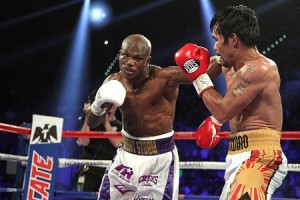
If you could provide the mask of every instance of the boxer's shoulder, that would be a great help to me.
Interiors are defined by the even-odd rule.
[[[108,79],[111,80],[116,80],[121,81],[122,77],[123,78],[121,74],[121,72],[115,72],[117,73],[113,73],[108,76]]]
[[[151,69],[152,73],[153,74],[157,76],[166,77],[172,77],[176,74],[181,72],[180,68],[177,66],[170,66],[162,67],[153,65]]]

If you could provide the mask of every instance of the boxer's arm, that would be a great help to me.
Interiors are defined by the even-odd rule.
[[[270,84],[270,80],[273,80],[270,77],[270,73],[272,73],[269,67],[263,66],[259,63],[249,63],[237,72],[236,73],[235,78],[227,89],[224,98],[220,93],[214,89],[208,90],[202,94],[202,98],[204,103],[212,115],[221,123],[223,123],[230,120],[239,113],[247,107],[253,100],[257,95],[260,92]]]
[[[220,137],[218,134],[221,128],[222,124],[216,120],[213,116],[208,116],[198,128],[196,132],[196,143],[199,147],[203,148],[208,149],[214,148],[219,142],[220,141]]]
[[[174,83],[174,85],[183,84],[190,85],[193,83],[190,80],[178,66],[171,66],[167,67],[165,72],[170,78],[170,83]]]
[[[210,55],[208,50],[204,47],[196,45],[192,43],[188,43],[181,48],[175,53],[174,58],[174,59],[176,63],[188,78],[192,81],[195,88],[199,96],[201,97],[202,93],[214,87],[214,86],[207,72],[209,66],[210,60]]]
[[[87,120],[86,118],[87,123],[90,128],[94,128],[98,126],[104,122],[105,118],[103,115],[109,110],[113,104],[118,107],[122,105],[125,99],[126,93],[126,91],[122,84],[118,81],[120,76],[119,73],[114,73],[107,77],[105,81],[103,83],[98,90],[93,103],[92,104],[92,109],[88,110],[86,116],[87,114]],[[111,85],[112,80],[114,83],[112,84]],[[105,86],[103,90],[103,88],[104,84]]]
[[[91,106],[91,111],[92,111],[94,115],[101,116],[101,115],[105,114],[107,109],[114,105],[118,107],[122,105],[125,99],[126,93],[126,91],[122,83],[117,80],[111,80],[102,84],[98,90],[96,94],[95,99]]]
[[[179,86],[179,84],[183,84],[190,85],[193,83],[190,80],[182,71],[178,66],[169,66],[161,68],[162,67],[155,66],[161,69],[156,71],[156,77],[162,78],[168,80],[167,84],[169,88],[170,87],[174,87],[174,88]]]

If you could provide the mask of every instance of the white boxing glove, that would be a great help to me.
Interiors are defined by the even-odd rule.
[[[125,99],[126,93],[126,91],[123,85],[119,81],[115,80],[111,80],[103,84],[98,90],[96,94],[94,102],[92,103],[91,110],[95,115],[99,116],[103,115],[106,111],[107,108],[112,104],[113,104],[118,107],[122,105]]]

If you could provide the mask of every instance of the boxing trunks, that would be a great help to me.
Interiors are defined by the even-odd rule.
[[[288,171],[287,164],[287,160],[281,148],[280,142],[281,132],[269,129],[260,129],[254,130],[234,133],[229,136],[229,149],[226,158],[225,184],[219,200],[261,200],[270,199],[275,190],[280,186]]]
[[[131,136],[122,129],[123,145],[118,148],[117,153],[111,164],[108,167],[102,180],[102,183],[99,189],[98,200],[169,200],[178,200],[179,176],[179,159],[178,154],[173,137],[174,133],[173,131],[159,136],[140,138]]]

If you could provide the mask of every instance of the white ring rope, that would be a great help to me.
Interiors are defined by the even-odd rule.
[[[226,166],[225,162],[201,161],[203,162],[195,161],[183,161],[179,163],[180,169],[194,169],[221,170],[225,170]],[[59,158],[59,166],[60,168],[67,167],[73,165],[86,165],[90,166],[107,167],[111,162],[111,160],[93,160],[75,159],[63,158]],[[28,158],[28,156],[21,156],[17,155],[7,154],[0,153],[0,160],[3,160],[17,162],[22,162],[22,164],[27,164]],[[300,164],[298,163],[291,163],[287,165],[290,172],[300,172]]]

